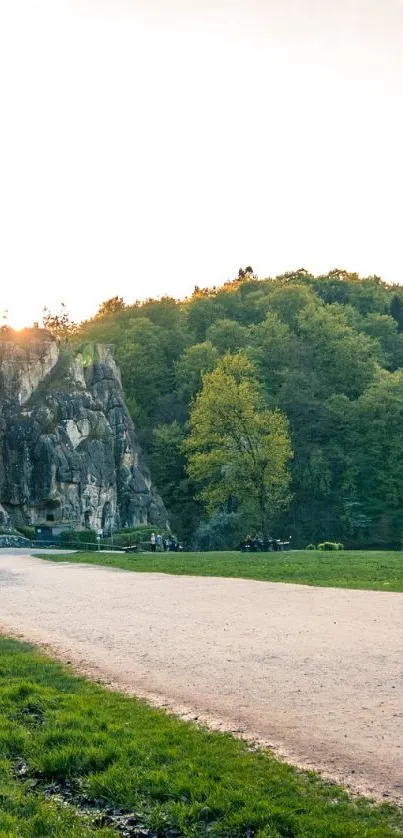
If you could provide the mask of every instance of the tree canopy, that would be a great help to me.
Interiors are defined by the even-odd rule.
[[[188,456],[188,471],[191,478],[200,488],[199,497],[211,514],[231,503],[246,510],[251,524],[258,525],[264,537],[268,536],[269,528],[279,511],[287,505],[290,476],[287,466],[291,453],[287,420],[279,411],[268,409],[257,376],[257,372],[250,360],[242,353],[232,355],[228,353],[221,358],[212,372],[204,374],[202,388],[193,405],[190,418],[190,433],[184,444],[184,449]]]
[[[243,385],[254,408],[247,416],[251,430],[268,410],[273,429],[275,421],[288,425],[293,455],[288,467],[292,479],[284,494],[292,496],[290,507],[280,503],[267,517],[277,537],[291,535],[297,545],[326,540],[341,541],[352,546],[400,545],[403,531],[403,442],[400,437],[403,424],[403,289],[388,285],[375,275],[361,278],[338,268],[316,278],[303,268],[277,277],[259,280],[246,267],[238,277],[221,287],[197,289],[190,298],[180,301],[167,297],[126,306],[118,296],[101,305],[96,316],[68,335],[78,341],[96,340],[114,344],[127,401],[157,486],[162,494],[178,534],[190,544],[195,529],[219,504],[221,517],[245,508],[245,501],[233,494],[233,506],[219,481],[211,485],[211,497],[200,501],[198,495],[206,489],[201,478],[196,487],[187,473],[183,442],[199,433],[198,414],[208,414],[208,392],[215,388],[210,415],[214,418],[213,403],[224,411],[234,394],[227,381],[228,364],[244,364]],[[226,469],[233,493],[235,474],[239,483],[240,462],[234,448]],[[196,480],[195,464],[189,468]]]

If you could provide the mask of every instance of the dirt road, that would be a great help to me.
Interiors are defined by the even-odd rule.
[[[161,574],[140,574],[72,564],[53,564],[27,557],[0,554],[0,628],[3,633],[14,633],[49,646],[80,671],[188,716],[228,730],[239,731],[271,746],[294,763],[316,768],[357,791],[403,802],[403,594],[329,589],[232,579],[169,576]]]

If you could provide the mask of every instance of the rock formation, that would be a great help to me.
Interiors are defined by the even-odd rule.
[[[154,489],[138,443],[130,416],[124,402],[119,370],[114,360],[112,347],[98,344],[88,344],[80,349],[61,348],[57,340],[46,330],[30,329],[21,334],[2,332],[0,343],[0,514],[15,525],[24,523],[69,522],[75,527],[82,526],[107,530],[112,527],[151,523],[162,527],[167,524],[166,512],[162,501]]]

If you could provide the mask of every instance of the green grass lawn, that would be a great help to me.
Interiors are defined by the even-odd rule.
[[[187,553],[179,554],[172,553],[142,554],[111,554],[100,552],[87,553],[81,552],[70,556],[41,554],[42,558],[57,562],[73,562],[97,564],[141,572],[164,572],[170,574],[229,577],[297,583],[320,586],[394,591],[403,592],[403,552],[358,551],[323,552],[319,551],[292,551],[281,553],[259,553],[245,554],[238,552]]]
[[[2,638],[0,642],[0,836],[61,836],[75,838],[87,836],[140,835],[198,838],[388,838],[403,834],[403,811],[386,805],[373,805],[365,799],[351,800],[344,791],[310,773],[299,772],[275,759],[269,752],[256,751],[226,734],[212,733],[178,720],[135,699],[112,692],[72,674],[69,670],[37,653],[31,646]],[[118,832],[114,827],[103,827],[99,810],[104,810],[104,824],[113,809],[117,818],[127,814],[132,831]],[[71,801],[63,805],[51,795],[52,790]],[[88,821],[81,810],[91,810],[91,806],[97,807]]]

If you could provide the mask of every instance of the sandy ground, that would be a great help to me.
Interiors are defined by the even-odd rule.
[[[0,625],[2,632],[22,636],[45,645],[77,669],[112,686],[146,698],[179,714],[222,729],[231,730],[274,748],[277,753],[298,765],[313,767],[356,791],[403,803],[403,594],[329,589],[241,580],[131,573],[83,565],[53,564],[0,551]]]

